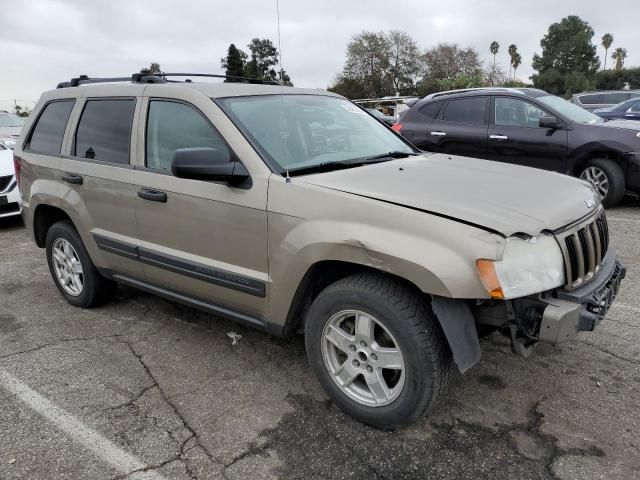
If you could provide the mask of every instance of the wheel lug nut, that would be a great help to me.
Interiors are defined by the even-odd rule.
[[[364,341],[360,341],[360,346],[364,348],[365,347],[367,346],[366,342]]]
[[[360,362],[357,360],[353,360],[353,365],[354,367],[358,367],[360,366]]]
[[[373,368],[371,366],[367,366],[367,370],[370,374],[371,373],[373,372]]]
[[[348,347],[351,352],[355,352],[356,350],[356,349],[355,345],[349,345],[349,347]]]
[[[372,354],[371,357],[371,359],[375,361],[376,359],[377,361],[377,356],[374,354]]]

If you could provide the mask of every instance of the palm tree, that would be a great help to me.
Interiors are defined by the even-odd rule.
[[[605,50],[604,65],[603,70],[606,70],[606,64],[607,60],[608,50],[611,46],[614,40],[613,34],[607,33],[605,34],[604,34],[601,40],[601,44],[604,48]]]
[[[492,54],[494,58],[493,64],[495,68],[496,60],[496,56],[499,51],[500,46],[498,42],[497,41],[493,41],[490,45],[490,51]]]
[[[517,47],[515,44],[511,44],[508,48],[508,52],[511,59],[510,63],[510,67],[509,78],[511,78],[511,68],[513,64],[513,59],[515,54],[517,54]]]
[[[624,65],[624,60],[627,56],[627,51],[625,48],[617,47],[610,58],[614,59],[616,61],[614,69],[618,71],[622,69]]]
[[[515,81],[516,75],[516,71],[519,66],[522,62],[522,58],[520,54],[516,51],[513,56],[511,60],[511,65],[513,68],[513,78]]]

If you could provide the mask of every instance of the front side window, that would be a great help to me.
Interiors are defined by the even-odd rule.
[[[357,106],[345,99],[324,95],[308,95],[288,94],[244,97],[232,97],[218,100],[222,107],[259,151],[283,174],[288,170],[302,170],[330,164],[362,161],[393,152],[394,156],[415,153],[413,148],[377,120]]]
[[[601,118],[582,108],[574,104],[559,97],[551,95],[545,95],[543,96],[537,97],[537,100],[552,110],[572,121],[580,123],[587,123],[591,124],[603,122]]]
[[[170,170],[173,157],[176,150],[184,148],[211,148],[217,150],[229,150],[219,134],[202,114],[194,108],[186,104],[170,101],[152,100],[149,105],[146,135],[146,167],[161,170]]]
[[[539,119],[547,114],[544,111],[529,102],[519,99],[504,97],[495,97],[495,126],[504,126],[530,128],[537,128],[539,125]]]
[[[442,117],[444,121],[457,122],[457,123],[474,124],[480,125],[487,124],[487,114],[489,101],[488,97],[476,97],[453,100],[449,101],[446,106]]]
[[[640,113],[640,101],[638,101],[628,110],[631,112],[636,113]]]
[[[630,98],[630,94],[622,92],[617,92],[615,93],[609,93],[603,94],[603,99],[602,103],[609,104],[617,104],[622,102]]]
[[[65,100],[63,101],[55,101],[47,104],[39,117],[31,134],[27,150],[37,153],[49,155],[60,155],[64,134],[69,117],[74,104],[74,100]]]
[[[78,125],[72,154],[78,157],[118,164],[129,164],[130,136],[135,106],[135,99],[97,99],[87,101]]]

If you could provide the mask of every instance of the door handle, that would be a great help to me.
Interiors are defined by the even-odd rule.
[[[165,192],[144,188],[143,188],[137,192],[138,197],[146,200],[163,203],[167,203],[167,195]]]
[[[61,180],[67,183],[78,185],[82,185],[83,183],[83,177],[79,175],[71,173],[66,173],[61,176]]]
[[[493,134],[495,135],[490,135],[489,138],[495,140],[506,140],[509,138],[505,135]]]
[[[445,136],[447,135],[446,132],[438,131],[434,131],[430,132],[430,135],[435,136]]]

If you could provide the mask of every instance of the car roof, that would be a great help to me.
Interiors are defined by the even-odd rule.
[[[268,95],[278,95],[283,94],[288,95],[299,94],[333,96],[343,98],[339,95],[325,90],[301,88],[276,85],[235,82],[172,82],[152,84],[155,85],[184,88],[198,91],[211,98],[219,98],[239,96]],[[148,84],[132,82],[106,82],[73,86],[67,86],[45,92],[42,96],[51,97],[77,97],[97,95],[107,92],[117,92],[122,91],[122,95],[127,95],[127,90]]]
[[[509,95],[534,98],[549,95],[551,95],[547,92],[539,89],[531,88],[517,88],[495,87],[481,87],[477,88],[473,88],[436,92],[424,97],[414,104],[411,108],[418,108],[422,105],[434,101],[445,100],[455,98],[462,98],[483,95],[489,95],[504,94]]]

